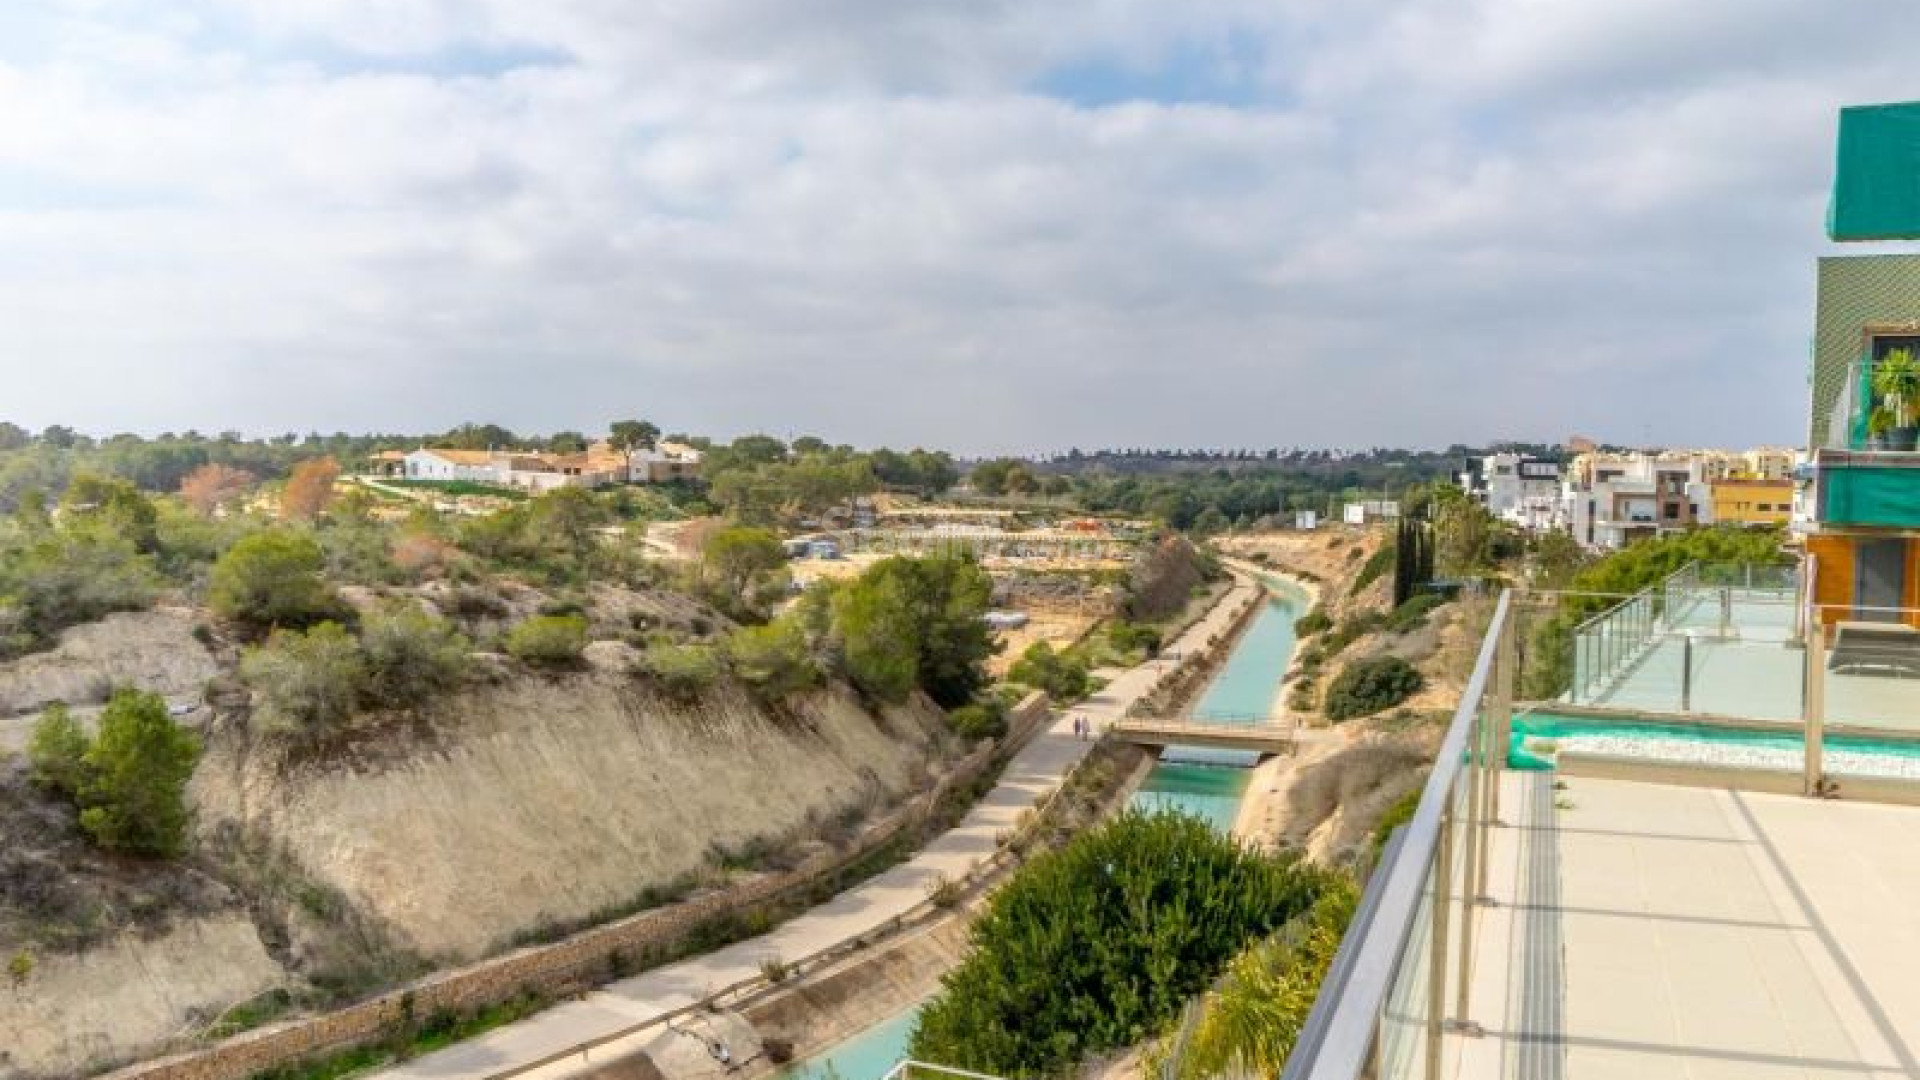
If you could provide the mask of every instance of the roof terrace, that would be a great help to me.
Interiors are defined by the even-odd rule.
[[[1504,595],[1415,817],[1390,842],[1284,1076],[1289,1080],[1422,1077],[1920,1077],[1920,935],[1909,912],[1920,883],[1920,808],[1871,799],[1920,801],[1920,784],[1894,776],[1829,776],[1843,741],[1863,742],[1843,752],[1896,757],[1913,752],[1899,725],[1920,726],[1920,681],[1872,668],[1884,643],[1866,641],[1866,667],[1836,646],[1847,625],[1799,602],[1795,575],[1732,578],[1695,568],[1577,628],[1564,655],[1525,655],[1523,626],[1547,613],[1517,595]],[[1552,665],[1568,685],[1559,699],[1515,709],[1514,694],[1529,665]],[[1823,725],[1828,712],[1837,718],[1831,748]]]

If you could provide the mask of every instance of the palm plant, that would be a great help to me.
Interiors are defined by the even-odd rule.
[[[1900,348],[1889,351],[1874,368],[1872,377],[1873,389],[1880,407],[1889,413],[1886,435],[1891,450],[1913,450],[1920,432],[1920,422],[1916,422],[1916,407],[1920,405],[1920,365],[1910,348]]]

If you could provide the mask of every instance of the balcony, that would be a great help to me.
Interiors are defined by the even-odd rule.
[[[1836,397],[1827,405],[1826,443],[1813,449],[1815,520],[1821,527],[1920,529],[1920,452],[1913,449],[1888,449],[1886,435],[1873,432],[1872,366],[1858,362],[1851,365]]]
[[[1759,1077],[1920,1076],[1920,937],[1912,931],[1909,900],[1920,883],[1920,806],[1920,778],[1872,791],[1843,776],[1838,800],[1826,782],[1846,737],[1824,733],[1825,697],[1833,688],[1820,612],[1803,609],[1791,573],[1690,569],[1563,638],[1574,656],[1547,656],[1527,623],[1559,609],[1504,595],[1413,819],[1391,839],[1282,1079]],[[1696,728],[1736,746],[1760,737],[1786,744],[1793,767],[1783,773],[1732,761],[1715,770],[1618,753],[1633,737],[1582,754],[1565,738],[1550,771],[1528,763],[1528,714],[1573,708],[1569,697],[1516,706],[1513,693],[1543,663],[1584,689],[1589,717],[1601,716],[1594,693],[1659,698],[1670,715],[1688,693],[1705,692],[1716,710],[1762,705],[1764,718],[1700,717]],[[1920,717],[1920,680],[1885,679],[1870,722],[1882,729],[1884,757],[1912,760],[1920,739],[1884,729],[1886,720]],[[1738,649],[1743,675],[1713,691],[1665,661],[1674,640],[1729,649],[1701,666],[1722,669]],[[1612,715],[1611,724],[1657,743],[1680,726],[1634,705]],[[1767,669],[1777,672],[1762,692],[1733,685]]]

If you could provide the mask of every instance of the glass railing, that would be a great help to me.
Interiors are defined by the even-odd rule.
[[[1438,1080],[1455,1075],[1444,1051],[1447,1033],[1471,1008],[1476,936],[1486,887],[1489,827],[1498,818],[1497,772],[1511,724],[1517,660],[1513,595],[1503,591],[1463,696],[1445,734],[1415,815],[1390,840],[1282,1075],[1283,1080],[1402,1080]]]

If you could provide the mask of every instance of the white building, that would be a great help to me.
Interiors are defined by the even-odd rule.
[[[498,463],[498,455],[491,451],[420,448],[404,456],[404,475],[409,479],[442,482],[468,482],[493,485],[504,484],[503,470]]]
[[[659,442],[655,447],[634,449],[628,456],[629,468],[629,482],[637,484],[652,484],[691,480],[698,477],[703,457],[702,452],[694,447],[672,442]]]
[[[1563,468],[1559,462],[1508,452],[1499,452],[1483,458],[1478,490],[1469,489],[1481,498],[1490,513],[1523,529],[1539,531],[1566,527],[1567,518],[1563,496]]]
[[[1704,462],[1692,455],[1585,454],[1576,459],[1563,492],[1564,510],[1575,539],[1586,547],[1613,551],[1637,539],[1690,528],[1701,521],[1700,503],[1709,501]]]

